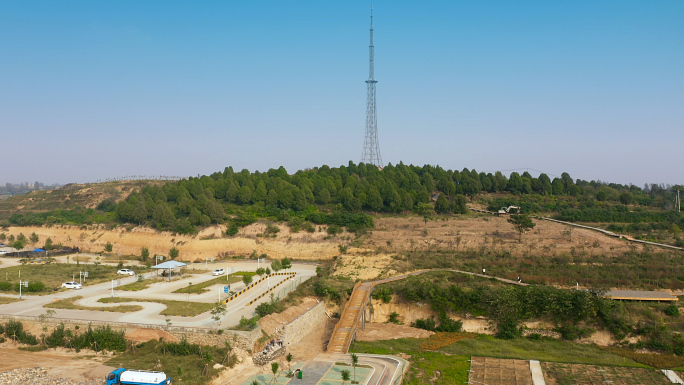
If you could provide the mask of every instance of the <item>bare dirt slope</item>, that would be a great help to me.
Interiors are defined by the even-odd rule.
[[[483,214],[481,215],[459,215],[441,218],[427,222],[427,235],[424,234],[425,224],[421,217],[375,217],[375,228],[366,243],[366,247],[381,248],[384,252],[397,253],[406,250],[480,250],[485,247],[491,251],[505,251],[515,255],[535,253],[552,256],[557,254],[569,253],[573,247],[578,251],[584,250],[588,253],[612,255],[628,251],[630,246],[626,241],[612,238],[590,230],[575,228],[557,223],[534,219],[536,225],[534,229],[522,235],[522,242],[519,242],[519,235],[507,220],[509,218]]]
[[[167,255],[172,246],[180,250],[180,260],[191,261],[199,259],[211,258],[223,253],[247,256],[255,252],[259,255],[265,253],[270,257],[282,258],[287,257],[303,260],[309,259],[314,260],[329,259],[339,253],[338,245],[343,243],[342,236],[326,239],[327,233],[323,231],[312,233],[302,232],[291,234],[286,226],[282,226],[276,238],[264,239],[256,235],[264,231],[266,224],[256,223],[241,229],[237,236],[223,239],[222,234],[226,230],[225,226],[213,226],[205,229],[195,236],[175,235],[169,232],[161,232],[145,227],[107,229],[104,225],[96,225],[83,228],[77,226],[27,227],[11,227],[5,232],[7,236],[22,233],[27,236],[34,232],[39,236],[39,243],[28,247],[40,246],[49,236],[53,243],[79,247],[83,252],[101,252],[109,241],[113,244],[113,255],[139,255],[142,247],[147,247],[152,255]]]
[[[433,332],[404,325],[387,324],[367,323],[365,329],[357,331],[357,339],[360,341],[371,341],[405,338],[426,338],[435,333]]]
[[[341,262],[336,268],[337,274],[363,279],[372,279],[378,276],[392,260],[392,256],[403,252],[424,250],[461,251],[467,250],[499,252],[508,252],[514,255],[537,254],[552,256],[570,252],[573,248],[578,252],[585,252],[589,254],[616,255],[635,247],[622,240],[605,236],[593,231],[575,228],[556,223],[537,220],[533,230],[522,235],[522,241],[504,216],[446,216],[427,223],[427,236],[424,231],[425,225],[421,217],[404,217],[376,216],[375,228],[362,238],[342,255]],[[79,247],[82,251],[98,252],[103,250],[106,243],[111,242],[114,247],[113,254],[138,255],[142,247],[147,247],[151,254],[167,255],[172,246],[180,250],[181,260],[191,261],[213,257],[225,253],[232,255],[266,254],[270,257],[281,258],[288,257],[300,260],[318,260],[331,259],[341,254],[338,246],[351,243],[354,238],[353,234],[344,233],[330,238],[321,226],[313,233],[303,232],[291,233],[286,225],[279,225],[280,230],[275,238],[260,238],[266,227],[266,223],[255,223],[240,230],[238,235],[224,239],[225,225],[208,227],[195,236],[182,236],[143,227],[106,229],[104,225],[96,225],[85,228],[74,226],[30,227],[10,227],[5,233],[14,235],[35,233],[40,237],[39,246],[48,236],[56,243]]]

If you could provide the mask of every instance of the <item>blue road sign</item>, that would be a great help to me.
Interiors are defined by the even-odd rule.
[[[224,293],[229,293],[230,288],[229,284],[228,286],[224,286]]]

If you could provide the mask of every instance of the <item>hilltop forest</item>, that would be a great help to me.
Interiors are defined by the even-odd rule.
[[[414,211],[425,215],[429,213],[467,213],[466,202],[470,200],[494,209],[512,204],[520,205],[526,213],[544,212],[554,214],[557,219],[584,222],[615,222],[614,231],[629,226],[678,231],[684,224],[684,219],[674,207],[677,186],[647,185],[642,189],[636,186],[592,181],[574,180],[566,173],[552,179],[544,173],[535,178],[527,172],[520,174],[514,171],[507,177],[501,172],[485,173],[474,170],[446,170],[438,166],[389,165],[381,170],[371,165],[350,163],[346,166],[334,168],[325,166],[299,171],[291,175],[282,167],[265,172],[235,171],[230,167],[207,176],[193,177],[174,182],[144,186],[119,202],[110,197],[101,202],[96,209],[56,210],[37,213],[14,213],[8,223],[15,225],[36,225],[62,223],[84,224],[110,222],[132,223],[183,234],[195,233],[199,227],[219,223],[229,223],[228,236],[237,233],[237,229],[261,218],[286,221],[296,230],[313,230],[312,224],[328,224],[330,232],[335,233],[345,227],[351,232],[373,227],[372,217],[367,213],[397,213]]]

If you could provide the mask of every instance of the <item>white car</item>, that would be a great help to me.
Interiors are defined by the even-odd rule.
[[[62,284],[62,288],[73,289],[82,289],[82,285],[77,282],[71,281],[70,282],[66,282]]]
[[[5,255],[9,252],[6,251],[0,251],[0,255]]]
[[[117,274],[122,275],[128,275],[133,276],[135,275],[134,271],[133,271],[129,269],[121,269],[117,271]]]
[[[221,268],[217,269],[215,269],[212,274],[213,276],[217,276],[225,274],[225,269]]]

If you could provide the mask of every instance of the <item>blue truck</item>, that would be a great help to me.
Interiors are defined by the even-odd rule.
[[[128,370],[124,368],[119,368],[109,373],[106,379],[106,385],[171,385],[172,379],[167,377],[164,372],[149,371],[141,370]]]

